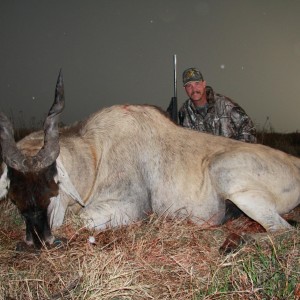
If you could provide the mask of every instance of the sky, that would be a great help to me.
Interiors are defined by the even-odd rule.
[[[13,119],[16,126],[41,123],[53,102],[55,85],[61,67],[64,77],[66,106],[61,118],[63,123],[68,124],[84,118],[98,109],[116,104],[154,104],[166,110],[174,92],[173,54],[177,55],[177,94],[179,108],[187,98],[182,85],[182,73],[186,68],[195,67],[200,69],[206,81],[215,91],[231,98],[244,108],[259,130],[273,130],[277,132],[292,132],[300,130],[300,1],[295,0],[92,0],[81,1],[77,0],[0,0],[0,109]]]

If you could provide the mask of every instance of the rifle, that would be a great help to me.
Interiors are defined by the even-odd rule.
[[[174,75],[174,95],[171,99],[170,103],[167,109],[167,113],[168,113],[171,119],[174,123],[178,124],[178,117],[177,98],[177,71],[176,73],[177,61],[176,54],[174,54],[173,57]]]

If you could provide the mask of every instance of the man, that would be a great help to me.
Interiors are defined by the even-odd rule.
[[[252,143],[256,143],[256,130],[251,119],[240,106],[227,97],[214,92],[212,88],[206,85],[206,82],[198,69],[194,68],[189,68],[183,72],[183,85],[187,94],[190,98],[185,101],[179,111],[179,121],[180,125],[196,130],[222,136],[227,137],[246,142]]]

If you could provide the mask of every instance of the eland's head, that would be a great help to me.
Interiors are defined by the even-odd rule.
[[[6,185],[7,196],[17,207],[25,221],[26,225],[26,243],[30,245],[34,245],[39,248],[45,243],[53,243],[54,237],[52,236],[50,227],[47,216],[47,210],[52,197],[58,196],[58,184],[56,181],[57,168],[56,170],[56,160],[60,152],[59,141],[58,118],[64,107],[64,91],[62,74],[60,73],[57,81],[54,102],[44,123],[44,143],[42,147],[30,155],[19,150],[15,141],[13,128],[11,123],[7,117],[0,111],[0,143],[2,151],[2,159],[5,164],[2,164],[2,171],[1,184]]]

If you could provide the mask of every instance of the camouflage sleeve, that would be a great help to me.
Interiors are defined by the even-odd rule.
[[[237,132],[236,137],[236,139],[242,141],[251,143],[255,143],[257,142],[256,135],[256,129],[251,119],[241,107],[235,106],[232,110],[231,114],[231,118],[234,123]]]

